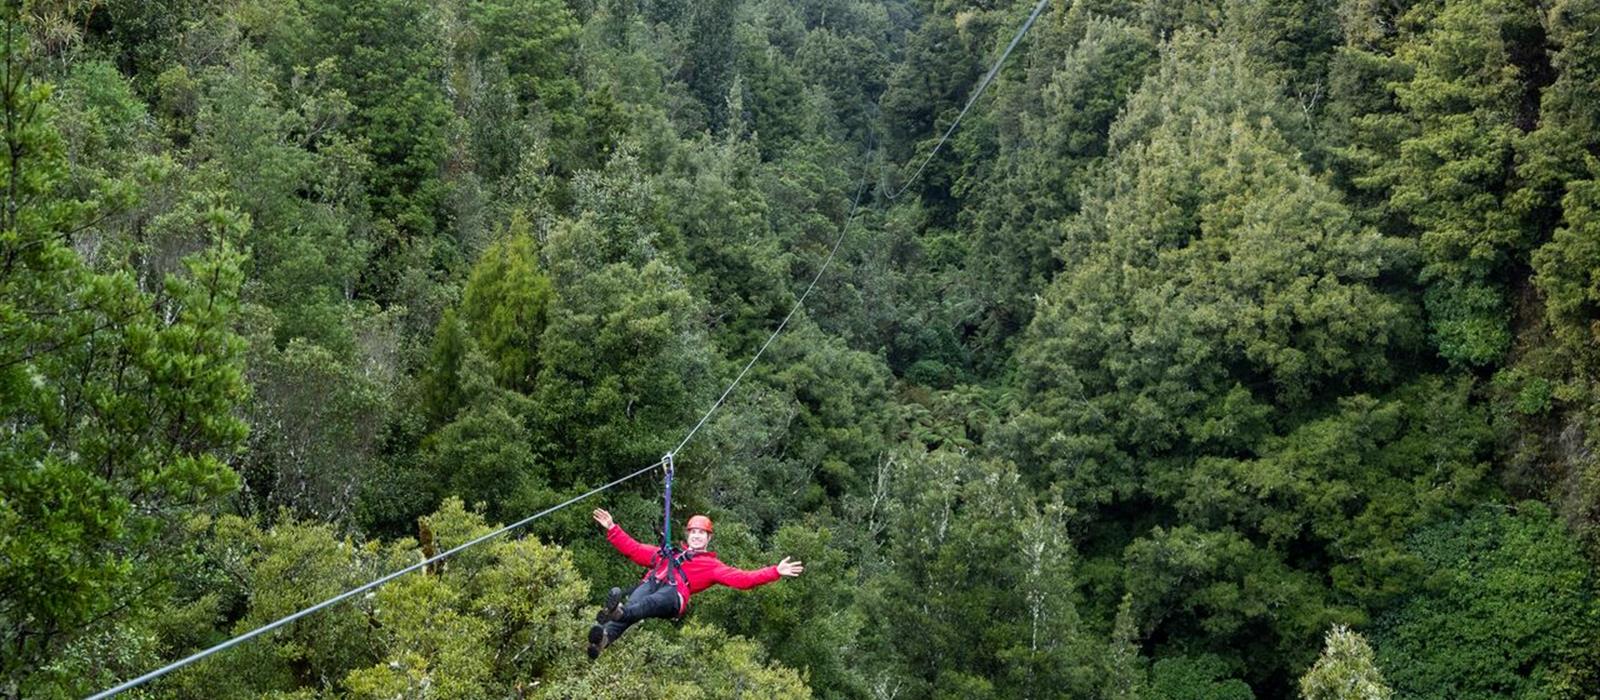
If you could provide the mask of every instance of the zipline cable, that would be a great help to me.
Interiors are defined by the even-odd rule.
[[[219,652],[379,586],[401,576],[442,560],[468,548],[503,534],[661,466],[665,462],[659,461],[655,463],[516,522],[471,540],[432,557],[340,594],[292,614],[174,662],[112,688],[90,696],[87,700],[100,700],[130,689]]]
[[[957,128],[970,109],[991,82],[1014,49],[1041,13],[1050,0],[1039,0],[1026,20],[1011,40],[1000,56],[990,68],[961,110],[954,122],[948,127],[935,146],[922,161],[913,175],[896,191],[886,197],[890,202],[898,199],[921,175],[927,166]]]

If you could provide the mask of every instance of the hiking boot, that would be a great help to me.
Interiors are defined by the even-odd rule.
[[[589,631],[589,643],[587,649],[587,654],[591,660],[597,659],[607,643],[605,628],[602,624],[594,624]]]
[[[623,591],[618,587],[612,587],[610,591],[606,602],[597,615],[596,622],[602,625],[608,622],[620,620],[622,616]]]

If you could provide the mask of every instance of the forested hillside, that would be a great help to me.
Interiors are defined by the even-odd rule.
[[[684,625],[647,622],[591,662],[583,638],[607,590],[640,576],[588,519],[601,506],[644,541],[661,520],[660,475],[642,477],[124,694],[136,698],[604,698],[1600,699],[1600,0],[1052,0],[939,152],[923,163],[1035,5],[1025,0],[5,0],[0,137],[0,698],[83,698],[651,465],[675,447],[780,325],[844,231],[836,260],[734,392],[675,459],[674,515],[711,514],[721,560],[749,569],[794,556],[806,573],[754,590],[698,593]]]

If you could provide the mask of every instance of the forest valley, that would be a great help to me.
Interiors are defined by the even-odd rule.
[[[683,625],[647,621],[592,663],[582,639],[610,587],[637,581],[639,568],[612,550],[588,513],[602,507],[645,543],[663,518],[660,475],[645,476],[126,693],[128,698],[599,698],[1596,699],[1600,687],[1600,0],[1052,0],[925,172],[912,177],[1035,4],[1013,0],[5,0],[0,103],[0,698],[81,698],[397,570],[662,459],[763,345],[844,233],[837,256],[804,305],[676,461],[674,516],[711,515],[720,560],[744,569],[803,559],[806,574],[754,590],[699,593]]]

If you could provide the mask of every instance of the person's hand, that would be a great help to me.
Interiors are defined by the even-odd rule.
[[[609,512],[600,508],[596,508],[592,513],[593,519],[604,529],[609,530],[614,524],[613,518]]]
[[[786,577],[795,577],[800,575],[804,570],[803,563],[799,561],[791,561],[789,557],[785,557],[776,567],[779,574]]]

